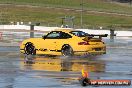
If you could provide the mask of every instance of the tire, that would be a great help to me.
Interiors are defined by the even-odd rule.
[[[63,45],[62,49],[61,50],[62,55],[65,56],[73,56],[74,55],[72,47],[69,45]]]
[[[25,44],[25,49],[24,47],[25,54],[30,55],[36,55],[36,50],[34,46],[31,42],[29,42]]]

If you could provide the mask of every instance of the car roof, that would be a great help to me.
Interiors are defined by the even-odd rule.
[[[75,29],[69,28],[60,28],[58,29],[53,30],[56,31],[60,31],[68,33],[72,31],[77,31]]]

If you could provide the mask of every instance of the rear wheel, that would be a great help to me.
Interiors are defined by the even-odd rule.
[[[34,46],[30,41],[29,43],[26,43],[25,45],[25,49],[24,47],[25,54],[30,55],[35,55],[36,54],[36,50]]]
[[[69,45],[64,45],[61,50],[62,55],[65,56],[73,56],[74,52],[73,54],[73,50],[71,46]]]

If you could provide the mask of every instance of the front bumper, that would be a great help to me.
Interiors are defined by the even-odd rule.
[[[25,53],[24,49],[20,49],[20,53],[26,54]]]

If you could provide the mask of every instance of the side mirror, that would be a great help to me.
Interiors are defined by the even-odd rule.
[[[44,39],[46,39],[46,35],[45,35],[41,37]]]

